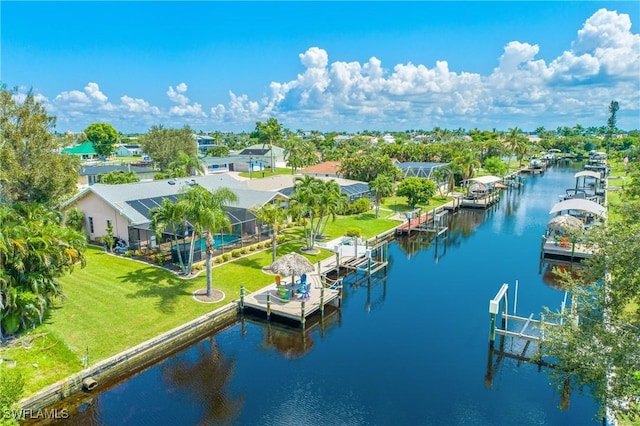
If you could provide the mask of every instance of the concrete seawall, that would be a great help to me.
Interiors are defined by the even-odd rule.
[[[73,406],[72,396],[78,395],[85,398],[92,393],[83,391],[83,380],[91,379],[97,382],[96,392],[100,391],[103,385],[116,383],[120,380],[142,371],[160,360],[189,346],[207,334],[219,331],[235,323],[239,312],[237,302],[233,302],[133,347],[95,364],[81,371],[55,383],[20,401],[22,409],[37,411],[54,405],[58,405],[67,400]]]

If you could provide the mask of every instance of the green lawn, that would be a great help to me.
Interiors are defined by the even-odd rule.
[[[207,285],[205,272],[190,280],[181,279],[167,270],[126,258],[108,255],[101,249],[89,248],[86,254],[87,266],[61,279],[66,300],[52,309],[42,325],[25,335],[22,340],[32,342],[32,347],[28,349],[20,345],[3,350],[2,358],[15,360],[26,381],[27,395],[82,369],[83,358],[87,353],[91,364],[113,355],[237,299],[242,284],[250,291],[255,291],[273,282],[273,276],[264,273],[261,268],[271,263],[272,253],[270,249],[215,266],[212,272],[214,288],[221,290],[227,295],[223,301],[213,304],[202,304],[193,299],[192,292]],[[278,246],[278,256],[297,250],[302,246],[302,242],[290,242]],[[314,264],[331,254],[322,250],[318,255],[306,255]]]
[[[292,173],[291,168],[276,168],[273,174],[268,168],[263,171],[254,171],[250,173],[248,172],[239,172],[239,176],[247,178],[251,177],[252,178],[257,179],[269,177],[277,175],[291,175]]]
[[[412,210],[410,206],[407,201],[407,197],[393,196],[384,199],[381,208],[395,212],[403,213]],[[436,195],[429,200],[429,204],[419,204],[415,207],[421,207],[423,210],[423,212],[428,211],[435,208],[447,203],[453,199],[451,197],[447,197],[443,200],[440,195]]]
[[[273,276],[263,273],[262,267],[270,265],[272,258],[271,248],[214,266],[212,273],[214,288],[225,292],[225,300],[214,304],[203,304],[194,300],[191,293],[206,286],[206,275],[203,270],[197,278],[184,280],[167,270],[130,259],[107,254],[102,249],[91,247],[86,251],[87,265],[60,279],[65,298],[50,310],[43,324],[20,337],[30,348],[19,345],[2,349],[2,358],[16,360],[16,367],[25,377],[27,395],[80,370],[87,355],[89,364],[93,364],[231,302],[239,298],[240,286],[244,285],[248,291],[255,291],[273,282]],[[361,215],[341,217],[326,227],[327,237],[335,238],[345,234],[347,228],[360,227],[366,237],[372,237],[396,226],[399,222],[383,218],[376,219],[373,211]],[[302,228],[293,228],[285,231],[289,236],[289,241],[276,247],[278,256],[300,249],[304,244]],[[322,249],[318,255],[304,255],[314,264],[332,254]]]

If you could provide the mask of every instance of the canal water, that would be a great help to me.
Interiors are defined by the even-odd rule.
[[[544,305],[558,310],[565,294],[543,281],[539,261],[541,236],[549,219],[548,211],[565,189],[572,186],[575,167],[553,167],[542,176],[528,177],[521,191],[505,192],[498,206],[488,211],[464,211],[454,216],[448,239],[437,242],[418,237],[394,242],[390,247],[390,265],[386,277],[377,277],[372,283],[347,281],[342,309],[327,314],[323,322],[314,324],[306,332],[248,318],[96,396],[64,424],[148,424],[165,425],[218,424],[257,425],[527,425],[594,425],[597,406],[589,397],[573,392],[568,410],[559,410],[560,394],[550,383],[547,373],[534,365],[507,359],[498,364],[491,385],[486,384],[489,326],[488,304],[503,283],[518,284],[517,315],[540,314]]]

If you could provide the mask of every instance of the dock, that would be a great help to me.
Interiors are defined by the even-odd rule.
[[[280,297],[275,282],[260,290],[244,295],[244,288],[241,289],[241,295],[240,304],[242,310],[248,308],[267,313],[266,314],[269,320],[272,314],[292,320],[299,321],[303,327],[307,317],[316,312],[324,313],[325,305],[341,298],[341,287],[336,285],[326,286],[322,283],[320,275],[316,273],[307,275],[307,280],[310,286],[309,296],[305,299],[294,295],[287,300]],[[287,283],[293,291],[295,294],[295,284]]]
[[[580,262],[585,259],[593,257],[593,252],[583,244],[579,242],[572,243],[568,238],[564,239],[556,240],[552,237],[548,237],[543,235],[541,243],[541,261],[555,261],[555,263],[569,263]]]
[[[268,320],[273,316],[295,321],[300,323],[304,329],[308,317],[316,313],[323,317],[327,307],[333,305],[341,306],[342,294],[342,278],[346,275],[363,271],[370,277],[377,272],[388,267],[388,250],[389,236],[394,235],[390,233],[374,237],[363,244],[356,238],[348,238],[353,242],[347,245],[344,238],[329,242],[328,245],[340,240],[341,244],[334,244],[335,257],[329,257],[317,263],[316,271],[307,274],[307,281],[310,287],[308,296],[304,298],[296,292],[300,285],[294,282],[281,281],[281,288],[286,288],[286,295],[283,297],[275,281],[269,285],[257,291],[245,295],[245,290],[242,286],[239,303],[241,312],[247,309],[265,313]]]

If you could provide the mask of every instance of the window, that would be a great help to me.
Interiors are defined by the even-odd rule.
[[[90,217],[88,218],[89,222],[90,233],[93,234],[94,232],[94,228],[93,219],[94,218]]]

